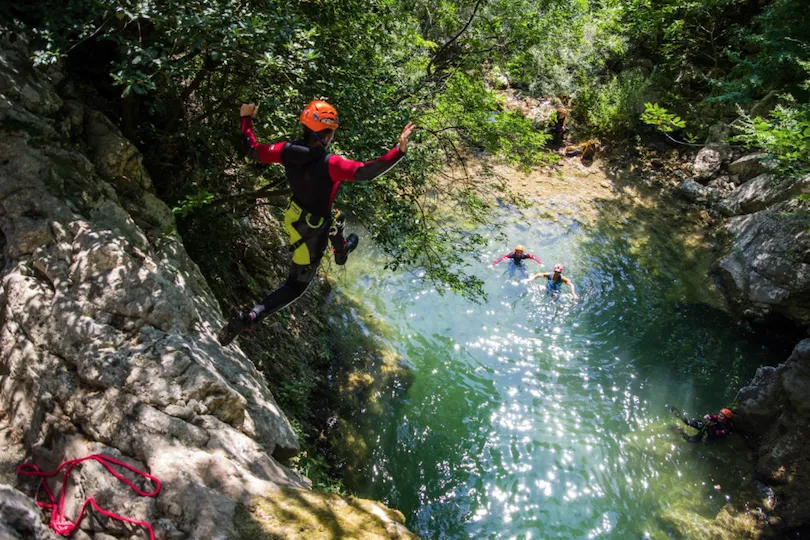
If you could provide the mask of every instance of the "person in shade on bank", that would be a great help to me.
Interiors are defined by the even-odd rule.
[[[681,413],[676,407],[669,407],[670,412],[678,417],[684,424],[697,430],[696,434],[691,436],[684,432],[682,428],[677,427],[676,432],[682,436],[686,441],[692,443],[713,441],[726,436],[733,430],[733,412],[727,408],[722,408],[718,415],[706,414],[701,421],[690,417],[685,413]]]
[[[339,126],[337,110],[326,101],[316,100],[309,103],[300,114],[299,123],[303,125],[303,136],[299,141],[259,144],[253,131],[253,119],[259,107],[249,103],[240,106],[241,128],[247,153],[252,158],[264,163],[277,163],[283,165],[292,193],[288,206],[284,214],[284,226],[289,236],[292,259],[289,275],[285,283],[248,311],[236,313],[218,335],[222,346],[228,345],[242,332],[268,316],[288,306],[305,292],[316,273],[327,245],[331,242],[337,265],[345,264],[348,255],[358,244],[357,234],[343,238],[344,218],[332,208],[341,181],[370,181],[387,172],[405,156],[409,137],[416,126],[409,122],[402,130],[398,145],[382,156],[369,162],[352,161],[326,151]]]
[[[547,278],[546,287],[549,294],[554,295],[558,295],[561,291],[563,283],[570,287],[573,300],[578,300],[573,282],[561,274],[564,268],[562,264],[556,264],[551,273],[547,272],[534,274],[529,279],[530,281],[541,277]]]

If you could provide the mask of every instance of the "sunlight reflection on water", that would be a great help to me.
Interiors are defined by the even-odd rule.
[[[539,219],[527,227],[524,221],[503,226],[512,242],[520,242],[546,262],[545,270],[557,261],[563,262],[582,299],[573,302],[566,286],[558,297],[548,297],[543,277],[527,285],[515,279],[516,269],[486,266],[510,247],[503,245],[486,246],[471,268],[484,282],[489,301],[479,306],[423,286],[411,274],[382,272],[374,250],[360,251],[342,285],[374,303],[379,316],[399,332],[393,343],[416,375],[404,401],[392,409],[375,441],[374,461],[367,486],[356,486],[362,495],[380,499],[404,512],[413,531],[426,538],[648,537],[667,529],[660,516],[669,508],[682,508],[710,517],[718,511],[734,487],[746,482],[747,466],[733,461],[734,449],[690,447],[666,429],[674,420],[663,413],[667,401],[700,413],[724,405],[733,396],[722,361],[729,356],[737,356],[752,374],[763,351],[735,337],[722,317],[707,327],[703,311],[685,315],[673,309],[672,298],[680,298],[679,284],[656,278],[626,252],[612,232],[566,232],[560,225]],[[672,274],[688,271],[677,258],[659,261]],[[719,497],[711,487],[721,477],[728,491]],[[555,243],[537,242],[553,233]]]

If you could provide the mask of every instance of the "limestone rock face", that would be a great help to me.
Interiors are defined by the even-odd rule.
[[[719,207],[722,213],[728,216],[733,216],[757,212],[777,203],[790,199],[802,193],[810,193],[810,175],[799,179],[775,179],[771,174],[765,173],[750,180],[739,186],[720,202]]]
[[[34,501],[12,487],[5,484],[0,484],[0,538],[4,540],[57,540],[57,536],[45,525],[40,520],[41,511]]]
[[[810,250],[810,231],[798,210],[799,202],[793,198],[751,214],[731,218],[724,224],[730,240],[724,256],[718,262],[718,273],[733,305],[748,318],[760,322],[767,322],[776,314],[802,326],[810,325],[810,260],[806,257]]]
[[[767,162],[768,154],[764,153],[755,153],[741,157],[728,165],[728,170],[730,174],[736,176],[739,182],[745,182],[768,171],[774,167]]]
[[[62,103],[48,78],[30,67],[23,40],[0,42],[0,212],[0,245],[3,249],[0,277],[0,419],[14,440],[6,455],[22,455],[49,471],[65,460],[100,452],[122,459],[160,478],[164,489],[156,499],[139,499],[98,465],[87,462],[73,472],[76,489],[68,497],[70,516],[86,497],[96,495],[101,505],[121,514],[154,523],[163,538],[223,538],[232,533],[232,516],[237,503],[273,493],[279,486],[306,487],[305,481],[273,458],[294,455],[300,448],[286,416],[278,407],[261,374],[237,347],[221,348],[215,334],[224,322],[217,301],[175,232],[171,211],[151,191],[151,181],[136,148],[100,113],[75,102]],[[89,156],[62,147],[68,137],[81,137]],[[0,459],[3,478],[13,477],[13,463]],[[93,531],[98,523],[89,518],[81,527]]]
[[[736,414],[739,418],[737,425],[755,438],[757,444],[755,470],[756,477],[770,487],[776,496],[774,512],[781,520],[782,527],[789,529],[807,528],[810,524],[810,463],[807,452],[807,442],[810,435],[810,339],[805,339],[798,344],[787,361],[775,368],[760,368],[752,382],[738,392]]]

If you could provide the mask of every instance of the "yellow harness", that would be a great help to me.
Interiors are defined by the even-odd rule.
[[[304,209],[290,197],[288,206],[284,214],[284,226],[290,238],[290,250],[292,254],[292,259],[295,264],[305,266],[312,263],[313,256],[308,245],[310,241],[318,237],[330,228],[335,220],[316,215]],[[305,223],[306,227],[302,227]]]

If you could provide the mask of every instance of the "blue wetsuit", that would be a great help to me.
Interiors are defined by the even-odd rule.
[[[562,275],[559,281],[553,281],[553,272],[547,276],[547,282],[546,287],[549,293],[556,293],[561,291],[562,279]]]

